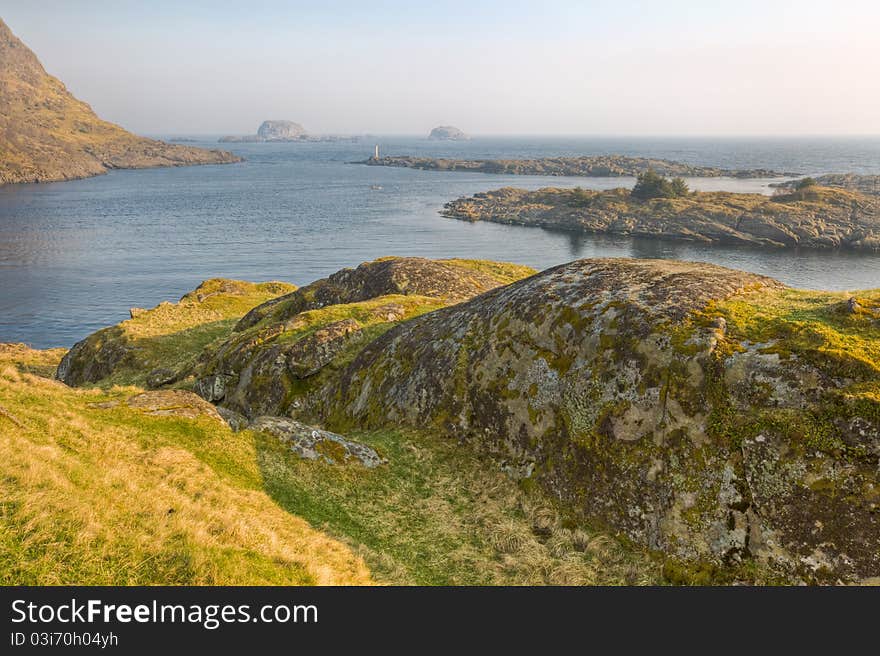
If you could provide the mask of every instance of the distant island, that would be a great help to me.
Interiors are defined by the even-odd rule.
[[[469,221],[483,221],[593,233],[669,239],[717,244],[779,248],[837,248],[880,252],[880,198],[845,189],[808,185],[790,192],[770,197],[759,194],[719,192],[688,192],[639,198],[630,190],[621,188],[604,191],[550,188],[533,191],[505,188],[455,200],[446,204],[442,213],[446,217]]]
[[[358,142],[360,137],[344,135],[310,135],[301,124],[287,120],[266,120],[259,127],[256,134],[240,136],[224,136],[218,140],[222,143],[255,143],[278,142]]]
[[[432,129],[428,138],[432,140],[445,140],[449,141],[470,140],[469,136],[459,129],[453,126],[439,126]]]
[[[424,170],[477,172],[494,174],[593,177],[624,177],[635,176],[650,169],[667,176],[756,178],[771,178],[792,177],[797,174],[783,173],[767,169],[726,169],[715,167],[697,166],[669,160],[618,155],[602,155],[574,157],[552,157],[536,159],[456,159],[404,156],[372,157],[360,163],[376,166],[404,167]]]
[[[4,22],[0,19],[0,184],[59,181],[100,175],[111,169],[229,163],[242,160],[229,152],[172,144],[137,136],[116,125],[100,119],[88,105],[74,97],[59,80],[47,73],[34,53],[15,36]]]

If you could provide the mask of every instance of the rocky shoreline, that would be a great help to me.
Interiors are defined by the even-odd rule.
[[[880,252],[880,198],[837,188],[811,187],[806,191],[796,191],[771,197],[758,194],[741,194],[725,192],[696,192],[680,198],[636,199],[627,188],[599,191],[546,188],[534,191],[512,188],[504,188],[448,202],[441,213],[445,217],[468,221],[482,221],[576,231],[588,233],[671,239],[715,244],[772,248],[836,248]]]
[[[495,159],[477,160],[403,156],[372,157],[358,163],[374,166],[398,167],[437,171],[457,171],[512,175],[566,176],[585,177],[633,177],[650,169],[663,176],[700,177],[768,178],[792,177],[796,174],[779,172],[766,169],[739,169],[733,170],[714,167],[696,166],[670,160],[614,155],[602,156],[566,157],[531,159]]]

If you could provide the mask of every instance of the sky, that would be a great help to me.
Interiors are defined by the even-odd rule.
[[[520,2],[514,0],[454,2],[282,1],[0,0],[0,17],[38,55],[46,69],[102,116],[140,134],[252,134],[264,119],[293,119],[314,134],[426,134],[433,126],[450,124],[474,135],[880,135],[880,1],[753,0]]]

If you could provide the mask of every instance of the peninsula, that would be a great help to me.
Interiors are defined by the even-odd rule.
[[[589,233],[672,239],[717,244],[782,248],[787,247],[838,248],[871,251],[880,251],[880,198],[845,189],[816,186],[809,187],[774,196],[723,192],[688,192],[676,197],[638,198],[628,189],[619,188],[605,191],[591,191],[580,189],[545,188],[535,191],[513,188],[504,188],[458,199],[447,203],[441,213],[449,218],[551,228]]]
[[[457,159],[405,156],[386,156],[378,158],[373,157],[358,163],[374,166],[401,167],[437,171],[458,171],[513,175],[600,177],[620,177],[635,176],[650,169],[667,176],[758,178],[794,177],[794,174],[777,172],[767,169],[727,169],[687,164],[670,160],[616,155],[574,157],[552,157],[536,159]]]
[[[225,151],[208,150],[140,137],[98,117],[88,104],[74,97],[59,80],[47,73],[34,53],[15,36],[4,22],[0,19],[0,183],[48,182],[95,176],[112,169],[230,163],[240,161],[239,157]]]

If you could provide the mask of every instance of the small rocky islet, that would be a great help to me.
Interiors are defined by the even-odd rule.
[[[232,135],[221,137],[218,141],[222,143],[288,143],[307,142],[311,143],[336,142],[358,142],[360,137],[344,135],[312,135],[301,124],[288,120],[265,120],[258,128],[256,134],[246,135]]]
[[[66,355],[56,375],[70,385],[105,386],[125,381],[146,387],[148,376],[157,393],[193,390],[238,429],[258,430],[274,435],[297,453],[346,466],[381,467],[384,455],[345,436],[380,427],[403,427],[437,440],[450,440],[554,503],[565,514],[602,527],[658,554],[671,581],[737,581],[759,570],[786,582],[870,582],[880,575],[880,290],[843,294],[794,290],[772,279],[706,264],[624,259],[581,260],[537,273],[525,267],[484,261],[386,258],[342,271],[299,289],[215,280],[176,303],[136,312],[132,319],[89,336]],[[149,328],[171,318],[179,319],[175,330],[151,335]],[[167,411],[167,407],[146,398],[135,405]]]
[[[880,195],[880,175],[845,173],[831,173],[817,176],[809,179],[817,185],[836,188],[847,189],[870,195]],[[768,186],[784,189],[794,189],[799,185],[803,184],[804,178],[777,183],[772,183]]]
[[[471,139],[468,135],[458,128],[450,125],[444,125],[433,128],[428,135],[428,139],[436,141],[465,141]]]

